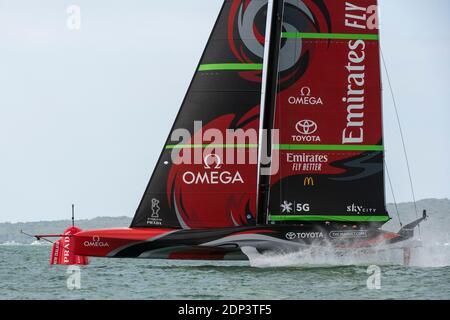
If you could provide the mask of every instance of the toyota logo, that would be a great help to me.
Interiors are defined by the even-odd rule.
[[[318,127],[316,123],[314,121],[310,120],[301,120],[303,121],[299,121],[296,125],[296,130],[301,134],[305,135],[309,135],[313,134],[317,131]]]
[[[290,232],[286,234],[286,238],[289,240],[294,240],[297,236],[297,234],[293,232]]]

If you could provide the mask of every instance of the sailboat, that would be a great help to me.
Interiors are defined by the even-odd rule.
[[[294,252],[305,248],[329,246],[342,249],[371,248],[381,245],[399,245],[414,237],[414,229],[426,219],[426,215],[402,228],[398,233],[383,231],[381,227],[391,219],[386,209],[380,54],[377,0],[225,0],[197,69],[149,183],[129,228],[85,231],[71,228],[65,236],[67,244],[61,254],[86,257],[213,260],[233,260],[248,259],[241,248],[251,248],[259,253]]]

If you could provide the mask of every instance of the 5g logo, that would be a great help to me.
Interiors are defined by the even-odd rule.
[[[373,266],[369,266],[367,270],[367,274],[370,275],[367,280],[367,288],[370,290],[380,290],[381,288],[381,268],[375,265],[371,265]]]

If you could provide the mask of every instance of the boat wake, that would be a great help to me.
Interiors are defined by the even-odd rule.
[[[413,252],[412,261],[412,266],[428,268],[429,267],[433,268],[446,267],[450,266],[450,243],[436,243],[431,246],[425,246],[418,248]]]
[[[16,241],[7,241],[5,242],[0,244],[0,246],[19,246],[23,245],[23,244],[15,242]]]
[[[261,254],[254,248],[250,247],[241,248],[248,258],[252,267],[260,268],[289,267],[314,268],[319,267],[353,266],[386,265],[395,265],[404,266],[403,253],[403,249],[399,248],[395,248],[381,247],[374,249],[339,250],[331,247],[311,248],[306,248],[297,252],[283,253],[269,253]],[[450,267],[450,243],[436,243],[431,245],[424,244],[411,249],[411,256],[410,267],[431,268]]]
[[[22,243],[14,241],[7,241],[3,243],[0,243],[0,246],[47,246],[51,246],[51,243],[46,242],[42,241],[37,241],[37,240],[30,243]]]

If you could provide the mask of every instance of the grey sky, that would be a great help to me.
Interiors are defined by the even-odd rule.
[[[138,204],[202,52],[221,5],[222,0],[169,1],[53,0],[0,0],[0,221],[28,221],[68,218],[72,201],[78,205],[78,218],[101,216],[132,215]],[[450,23],[446,15],[450,10],[450,2],[446,0],[415,1],[409,0],[381,0],[382,44],[394,85],[406,137],[418,198],[450,196],[450,123]],[[390,98],[386,94],[385,121],[387,157],[398,200],[407,201],[411,199],[401,144]],[[72,32],[66,28],[66,8],[72,4],[80,5],[82,12],[82,31]]]

